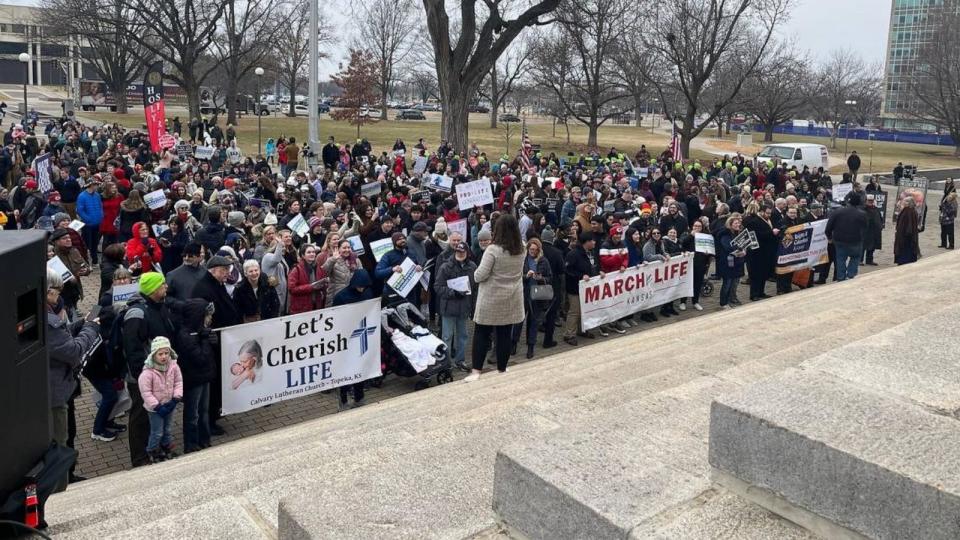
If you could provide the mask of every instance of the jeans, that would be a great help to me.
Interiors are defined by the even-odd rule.
[[[210,383],[205,383],[186,388],[184,392],[183,428],[184,446],[184,451],[195,451],[210,445],[211,438],[208,413],[210,394]]]
[[[740,278],[738,277],[723,277],[720,292],[719,303],[721,307],[729,304],[732,298],[735,298],[735,292],[737,284]]]
[[[453,316],[441,315],[441,338],[448,347],[448,355],[452,355],[451,358],[454,363],[462,363],[465,361],[467,337],[466,324],[467,316]]]
[[[98,405],[98,409],[94,421],[93,434],[103,434],[106,430],[106,425],[109,420],[112,411],[119,399],[119,395],[113,384],[113,380],[105,378],[98,378],[94,379],[89,379],[92,385],[101,395],[101,399]]]
[[[511,333],[513,325],[509,324],[496,326],[479,324],[475,325],[472,356],[472,367],[476,370],[482,370],[491,339],[495,338],[495,348],[498,371],[502,372],[506,370],[511,350]]]
[[[156,451],[161,446],[165,448],[170,447],[172,443],[171,427],[173,415],[172,411],[165,416],[152,412],[148,411],[150,430],[146,450],[148,452]]]
[[[85,225],[81,230],[82,238],[89,252],[90,256],[91,264],[98,264],[98,245],[100,238],[99,225]]]
[[[952,249],[955,245],[955,224],[952,222],[948,224],[941,224],[941,240],[940,242],[941,246],[947,247]]]
[[[862,244],[850,245],[835,243],[836,255],[836,276],[838,281],[842,281],[848,279],[853,279],[857,275],[862,252]]]

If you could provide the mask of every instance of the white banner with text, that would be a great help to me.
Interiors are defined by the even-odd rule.
[[[373,300],[230,327],[222,330],[220,335],[222,368],[222,414],[233,414],[381,376],[380,351],[380,298]]]
[[[603,278],[598,276],[579,282],[579,297],[581,312],[581,330],[585,331],[612,322],[641,311],[653,308],[674,300],[693,296],[693,253],[676,256],[667,261],[644,264],[629,268],[622,272],[607,273]]]

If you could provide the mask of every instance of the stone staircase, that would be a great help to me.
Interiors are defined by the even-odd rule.
[[[531,538],[808,538],[808,532],[712,484],[707,456],[711,401],[833,349],[957,303],[955,279],[960,253],[927,258],[913,265],[862,275],[851,281],[789,295],[599,343],[511,369],[506,375],[486,374],[478,383],[446,385],[220,446],[164,463],[87,481],[51,498],[46,508],[51,533],[69,538],[443,538],[458,539],[482,536],[502,522]]]

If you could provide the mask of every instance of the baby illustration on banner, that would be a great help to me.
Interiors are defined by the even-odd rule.
[[[259,372],[263,364],[263,358],[262,349],[258,341],[254,340],[250,340],[243,343],[237,354],[237,361],[231,365],[230,372],[234,377],[232,381],[231,388],[235,390],[245,383],[255,384],[258,379]]]

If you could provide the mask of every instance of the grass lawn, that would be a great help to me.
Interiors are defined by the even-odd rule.
[[[889,174],[898,161],[918,165],[921,169],[960,168],[960,159],[953,157],[953,147],[883,142],[872,142],[873,150],[872,171]],[[439,113],[427,112],[425,121],[402,121],[386,120],[361,126],[360,136],[369,139],[375,150],[390,149],[397,138],[401,138],[411,148],[421,136],[434,148],[439,142]],[[632,155],[644,143],[653,155],[663,151],[669,143],[669,137],[661,132],[651,133],[650,128],[607,124],[599,130],[599,147],[605,150],[613,146]],[[492,157],[506,152],[512,155],[517,151],[520,140],[520,123],[501,124],[495,129],[489,128],[489,116],[485,114],[470,114],[470,139]],[[541,145],[546,152],[580,152],[586,150],[587,128],[579,124],[570,124],[570,145],[566,140],[566,132],[562,124],[555,127],[545,119],[534,117],[527,122],[532,143]],[[299,142],[307,139],[307,119],[303,117],[293,118],[272,116],[262,118],[262,132],[264,140],[270,137],[295,136]],[[334,122],[326,115],[321,115],[319,130],[321,142],[332,134],[339,142],[356,140],[357,128],[345,122]],[[245,115],[237,124],[240,148],[247,154],[255,153],[257,148],[257,118]],[[111,113],[81,113],[82,118],[105,122],[117,122],[127,127],[143,125],[142,114],[136,110],[126,115]],[[774,142],[807,142],[827,145],[833,157],[845,160],[843,139],[838,139],[836,148],[830,148],[829,138],[774,134]],[[704,132],[698,139],[706,142],[721,152],[736,153],[735,134],[716,140],[714,132]],[[855,150],[861,155],[863,173],[870,169],[870,141],[849,140],[849,151]],[[762,133],[754,133],[754,148],[740,150],[750,155],[763,147]],[[712,155],[700,150],[693,150],[693,158],[712,159]],[[846,167],[834,167],[833,172],[839,172]]]

